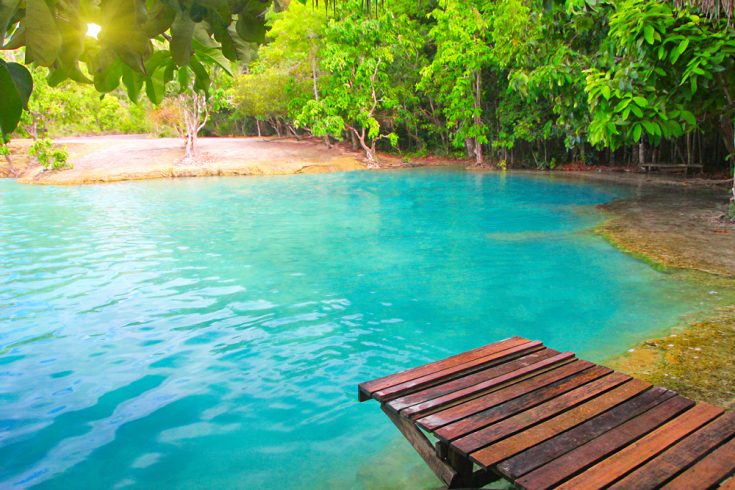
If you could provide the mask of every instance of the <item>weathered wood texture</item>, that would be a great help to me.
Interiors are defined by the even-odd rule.
[[[440,479],[449,487],[480,485],[494,475],[501,476],[526,489],[568,488],[573,489],[664,489],[735,488],[735,414],[704,403],[698,404],[673,392],[576,358],[572,352],[561,353],[545,347],[540,342],[514,337],[496,343],[359,385],[359,400],[377,399],[390,418]]]

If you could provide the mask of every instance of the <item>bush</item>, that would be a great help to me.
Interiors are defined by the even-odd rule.
[[[73,168],[72,164],[68,162],[68,153],[65,148],[54,148],[52,141],[48,137],[34,141],[28,152],[37,162],[43,166],[45,170],[60,170]]]

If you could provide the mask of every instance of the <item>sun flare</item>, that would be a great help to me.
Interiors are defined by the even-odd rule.
[[[93,37],[93,38],[97,39],[98,35],[101,30],[101,26],[97,24],[93,23],[88,23],[87,26],[87,36]]]

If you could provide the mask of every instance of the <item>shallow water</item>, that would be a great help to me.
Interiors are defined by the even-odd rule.
[[[662,329],[708,302],[708,294],[620,253],[590,231],[601,219],[592,206],[626,195],[622,188],[555,182],[543,177],[436,171],[368,172],[259,178],[214,178],[59,188],[0,184],[0,487],[38,485],[55,488],[160,487],[335,488],[433,485],[433,479],[374,404],[356,404],[356,383],[513,335],[541,339],[549,346],[600,359]],[[420,468],[404,475],[403,460]]]

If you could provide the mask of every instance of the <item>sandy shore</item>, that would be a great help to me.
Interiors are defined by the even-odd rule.
[[[199,156],[194,163],[183,163],[184,152],[182,139],[176,138],[156,138],[144,136],[125,135],[66,138],[55,140],[55,144],[64,146],[68,149],[70,162],[74,165],[73,169],[57,171],[43,171],[39,166],[29,167],[27,158],[21,155],[31,142],[20,140],[11,141],[11,150],[18,155],[16,166],[24,170],[18,182],[30,184],[45,184],[72,185],[158,178],[239,175],[269,175],[324,172],[363,169],[364,165],[358,155],[335,148],[329,149],[319,143],[289,139],[253,138],[199,138]]]

